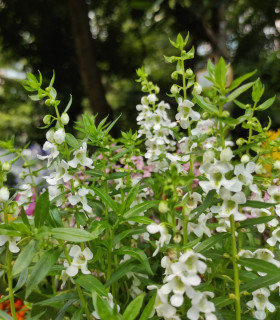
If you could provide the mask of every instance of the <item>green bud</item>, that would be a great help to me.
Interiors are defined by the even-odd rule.
[[[205,120],[207,120],[210,116],[208,112],[203,112],[202,114],[202,118]]]
[[[244,140],[246,139],[240,138],[238,140],[237,138],[236,144],[239,146],[241,146],[248,141]]]
[[[222,117],[227,118],[231,115],[230,114],[228,111],[223,111],[222,113]]]
[[[50,92],[51,90],[51,88],[50,87],[46,87],[45,90],[46,92]]]
[[[170,90],[172,94],[176,94],[180,92],[179,91],[178,86],[174,84],[174,86],[173,84]]]
[[[179,72],[175,71],[171,74],[171,78],[174,80],[177,80],[178,78],[178,73]]]
[[[61,116],[61,121],[63,125],[67,125],[69,122],[69,117],[67,113],[63,113]]]
[[[185,73],[186,77],[186,78],[190,79],[189,78],[193,77],[193,72],[190,68],[188,69],[187,69]]]
[[[168,212],[169,211],[168,202],[163,200],[164,201],[160,201],[158,208],[159,212],[164,214]]]
[[[45,101],[45,105],[49,107],[52,105],[51,102],[52,99],[48,99]]]
[[[47,114],[49,115],[44,116],[43,121],[44,124],[49,125],[51,122],[51,115]]]
[[[160,92],[160,88],[157,86],[156,85],[154,89],[156,95],[157,94]]]
[[[11,163],[7,161],[5,161],[2,165],[2,170],[8,172],[11,170]]]

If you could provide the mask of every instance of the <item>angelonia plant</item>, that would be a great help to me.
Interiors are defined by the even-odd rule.
[[[280,162],[275,156],[280,149],[279,141],[270,139],[270,118],[263,128],[255,113],[271,107],[276,97],[263,101],[264,87],[260,79],[247,82],[256,72],[245,74],[227,85],[227,71],[229,67],[222,57],[216,65],[209,61],[207,78],[213,85],[203,90],[187,64],[194,56],[194,47],[187,51],[188,37],[184,38],[179,34],[176,40],[169,43],[178,50],[177,56],[165,57],[166,63],[174,63],[175,70],[170,77],[174,80],[169,95],[177,106],[175,120],[169,117],[170,104],[158,99],[159,87],[150,81],[143,68],[137,70],[138,80],[142,87],[143,97],[136,107],[139,113],[136,120],[140,129],[136,132],[121,132],[121,138],[114,138],[109,134],[116,121],[108,123],[106,118],[97,125],[94,116],[83,114],[81,121],[75,123],[77,137],[67,132],[68,114],[72,98],[64,109],[57,97],[53,76],[48,87],[42,87],[43,80],[30,73],[23,84],[33,101],[43,100],[49,111],[43,120],[47,138],[36,161],[25,158],[27,147],[21,149],[16,148],[13,139],[0,142],[1,148],[14,156],[14,160],[0,163],[0,202],[2,217],[0,228],[0,251],[1,275],[0,319],[50,319],[155,320],[280,319],[280,256],[279,252],[280,236]],[[23,160],[25,170],[16,188],[8,189],[6,182],[8,174],[19,157]],[[242,116],[231,118],[229,106],[242,109]],[[238,126],[243,128],[243,136],[233,140],[232,133]],[[45,182],[38,186],[34,180],[41,173]]]

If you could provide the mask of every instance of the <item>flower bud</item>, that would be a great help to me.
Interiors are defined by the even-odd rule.
[[[193,72],[190,68],[188,69],[187,69],[185,73],[186,77],[187,78],[191,78],[193,76]]]
[[[178,73],[179,72],[175,71],[171,74],[171,78],[174,80],[177,80],[178,78]]]
[[[169,210],[168,206],[168,202],[163,200],[164,201],[160,201],[158,208],[159,212],[164,214],[168,212]]]
[[[246,154],[241,157],[241,161],[242,163],[246,163],[250,161],[250,157]]]
[[[180,91],[179,90],[178,86],[174,84],[174,86],[173,84],[170,90],[172,94],[176,94]]]
[[[160,92],[160,88],[157,86],[156,85],[154,89],[156,95],[157,94]]]
[[[152,104],[156,102],[157,99],[155,94],[150,94],[147,96],[147,100],[150,101],[148,102]]]
[[[21,173],[20,171],[19,178],[22,180],[26,179],[25,178],[25,173],[23,170]]]
[[[7,187],[2,187],[0,190],[0,202],[4,202],[8,200],[9,198],[9,191]]]
[[[61,121],[63,125],[67,125],[69,122],[69,117],[67,113],[63,113],[61,116]]]
[[[222,150],[220,156],[220,160],[223,161],[230,161],[232,159],[233,155],[232,150],[230,148],[226,148]]]
[[[7,161],[5,161],[2,165],[2,170],[8,172],[11,170],[11,163]]]
[[[65,140],[65,131],[61,128],[57,130],[56,130],[53,136],[54,140],[57,144],[62,144]]]
[[[181,235],[179,233],[175,234],[175,236],[173,237],[173,241],[176,243],[180,243],[182,239]]]
[[[193,94],[199,94],[197,95],[201,94],[202,90],[202,88],[200,84],[196,82],[195,83],[193,89]]]
[[[47,114],[49,115],[44,116],[43,120],[44,124],[49,125],[51,122],[51,115]]]
[[[237,139],[236,143],[238,146],[242,146],[245,142],[246,144],[246,140],[242,138],[238,138],[240,139]]]
[[[49,107],[53,104],[51,104],[51,99],[47,99],[46,101],[45,99],[45,105]]]
[[[206,134],[210,136],[213,135],[214,131],[213,127],[210,128],[209,127],[206,131]]]
[[[208,112],[203,112],[202,114],[202,118],[205,120],[207,120],[210,116]]]
[[[48,130],[46,134],[46,138],[49,142],[53,143],[54,141],[54,129],[53,128],[51,129],[49,131]]]
[[[222,113],[222,117],[227,118],[231,115],[230,114],[228,111],[223,111]]]
[[[18,217],[19,212],[20,210],[17,202],[13,201],[8,205],[7,210],[8,214],[11,214],[14,218]]]

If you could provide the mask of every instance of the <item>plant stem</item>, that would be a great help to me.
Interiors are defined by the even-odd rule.
[[[221,141],[222,149],[226,148],[225,147],[225,141],[224,136],[223,123],[221,119],[223,110],[223,105],[220,105],[219,108],[219,128]]]
[[[9,250],[9,245],[7,244],[6,260],[7,262],[7,272],[8,282],[9,294],[10,306],[13,319],[13,320],[17,320],[16,312],[15,307],[14,300],[13,285],[12,272],[12,268],[11,264],[12,260],[12,254]]]
[[[236,262],[237,250],[236,244],[235,229],[235,225],[234,216],[233,213],[230,217],[230,224],[232,243],[232,259],[234,275],[234,281],[235,297],[235,301],[236,311],[235,309],[236,315],[236,320],[241,320],[241,309],[240,300],[239,281],[239,275],[238,266]]]
[[[7,241],[6,248],[6,254],[7,272],[8,284],[9,294],[10,306],[13,319],[13,320],[17,320],[17,319],[14,302],[13,284],[12,271],[12,264],[11,266],[12,260],[12,254],[9,249],[9,244]],[[7,210],[7,205],[5,202],[3,205],[4,216],[4,220],[5,224],[8,224],[8,217]]]

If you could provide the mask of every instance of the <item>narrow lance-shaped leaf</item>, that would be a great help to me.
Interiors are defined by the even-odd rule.
[[[276,96],[273,97],[267,100],[256,108],[256,110],[261,111],[263,111],[269,108],[274,103]]]
[[[150,299],[148,303],[144,309],[141,314],[141,318],[140,316],[139,320],[147,320],[149,319],[152,312],[153,311],[156,298],[157,295],[155,293],[151,299]]]
[[[40,195],[37,201],[34,214],[34,219],[35,227],[38,228],[42,226],[47,218],[47,217],[49,214],[49,210],[50,206],[48,190],[45,191],[45,192]]]
[[[27,285],[25,298],[27,298],[35,288],[46,276],[51,269],[53,265],[57,262],[57,260],[60,255],[61,251],[59,250],[55,250],[51,249],[53,250],[46,251],[40,258],[33,268]]]
[[[36,241],[32,239],[24,248],[20,253],[17,258],[13,267],[13,275],[15,275],[22,272],[24,270],[29,266],[33,259],[33,258],[37,251],[37,243]]]
[[[254,82],[250,82],[250,83],[245,84],[240,87],[234,91],[229,95],[227,97],[227,101],[231,101],[235,99],[244,92],[254,85]]]
[[[205,101],[205,99],[201,96],[194,94],[195,100],[196,102],[200,107],[206,111],[207,111],[216,115],[218,115],[218,110],[216,106],[209,103]]]
[[[138,204],[133,207],[126,212],[123,216],[126,219],[130,219],[128,218],[136,216],[139,214],[157,205],[160,202],[157,200],[151,200],[153,201],[149,201]]]
[[[205,251],[206,251],[217,243],[217,242],[222,241],[229,237],[230,237],[230,233],[221,233],[214,235],[209,238],[208,238],[196,246],[194,249],[195,252],[202,253]]]
[[[122,320],[134,320],[137,316],[139,313],[143,303],[143,301],[145,294],[143,293],[137,297],[132,301],[130,303],[125,310],[123,315]]]
[[[75,281],[85,289],[90,292],[94,291],[101,295],[102,296],[107,297],[107,292],[105,288],[101,282],[98,279],[91,275],[79,275]]]
[[[53,228],[51,231],[53,238],[57,239],[58,240],[62,240],[74,242],[81,242],[90,241],[96,238],[97,236],[94,235],[86,231],[87,230],[72,228],[68,228],[64,227],[66,228]]]
[[[117,214],[118,214],[119,204],[115,202],[105,190],[99,188],[93,187],[90,188],[95,192],[95,194],[98,196],[104,201],[106,205],[107,205]]]

